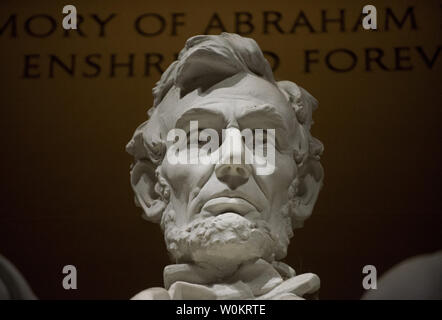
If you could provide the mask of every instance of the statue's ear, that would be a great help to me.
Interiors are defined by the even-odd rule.
[[[292,218],[293,228],[302,228],[304,221],[310,217],[319,194],[319,192],[323,184],[324,172],[322,166],[318,160],[312,157],[310,157],[303,161],[302,165],[298,167],[297,188],[295,195],[295,206]]]
[[[157,182],[156,173],[155,175],[156,166],[149,161],[138,160],[133,166],[130,173],[130,179],[131,185],[135,194],[135,201],[136,205],[142,208],[144,213],[143,218],[149,221],[157,223],[161,222],[161,217],[166,205],[165,201],[160,196],[155,189]]]

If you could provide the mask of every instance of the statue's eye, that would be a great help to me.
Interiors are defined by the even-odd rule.
[[[200,133],[205,129],[203,128],[198,128],[198,129],[197,133],[195,130],[194,134],[197,136],[193,138],[193,140],[192,142],[191,136],[191,132],[188,132],[187,135],[187,144],[188,148],[192,147],[196,145],[200,148],[210,141],[211,141],[211,136],[208,136],[207,141],[201,141],[199,137],[200,137]],[[194,145],[191,145],[191,143],[194,143]]]
[[[198,147],[200,148],[210,141],[211,137],[212,136],[208,136],[207,141],[202,141],[199,139],[201,131],[205,130],[204,129],[204,128],[201,129],[200,127],[198,130]]]
[[[210,136],[208,136],[207,139],[207,141],[201,141],[199,140],[198,142],[199,148],[203,147],[203,146],[211,141],[212,137]]]
[[[266,148],[268,139],[267,140],[267,136],[268,134],[267,129],[253,129],[249,131],[251,134],[242,135],[242,140],[244,145],[249,149],[255,149],[258,147],[262,148],[262,147]]]
[[[258,146],[259,145],[266,145],[267,143],[267,129],[256,129],[254,130],[253,131],[253,139],[254,147]]]

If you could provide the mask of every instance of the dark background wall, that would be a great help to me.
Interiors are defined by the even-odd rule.
[[[142,289],[162,285],[162,270],[169,262],[159,227],[142,220],[140,210],[134,206],[129,181],[130,156],[123,151],[136,126],[146,119],[146,112],[152,102],[151,88],[189,36],[203,33],[238,32],[257,40],[274,67],[276,78],[294,81],[310,91],[321,103],[316,113],[313,133],[326,145],[322,161],[325,171],[325,184],[312,217],[301,230],[296,231],[286,259],[298,272],[316,272],[322,279],[321,299],[358,299],[362,294],[362,267],[368,264],[376,266],[379,274],[407,257],[441,249],[441,78],[440,52],[442,1],[370,1],[378,10],[378,32],[366,31],[356,25],[366,1],[254,1],[249,3],[223,0],[207,2],[187,1],[71,1],[84,18],[80,33],[70,30],[67,36],[61,26],[63,1],[1,1],[0,6],[0,49],[1,153],[0,251],[21,270],[38,296],[43,299],[127,299]],[[62,267],[69,264],[76,265],[78,272],[78,289],[66,291],[62,286]],[[105,19],[113,15],[102,31],[95,18]],[[115,63],[130,63],[130,67],[116,67]],[[330,18],[341,18],[341,22],[324,22]],[[235,18],[251,23],[235,24]],[[134,24],[140,16],[138,30]],[[56,59],[66,64],[63,69]]]

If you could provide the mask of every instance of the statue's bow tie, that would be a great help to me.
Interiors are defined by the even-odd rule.
[[[320,286],[320,281],[318,276],[311,273],[307,273],[296,276],[294,270],[289,266],[281,262],[274,262],[271,264],[259,258],[255,263],[243,265],[231,276],[227,279],[220,280],[214,275],[197,266],[189,264],[177,264],[167,266],[164,270],[164,280],[165,288],[152,288],[142,291],[131,299],[152,299],[196,300],[205,299],[212,299],[216,300],[231,299],[261,299],[265,300],[276,299],[301,299],[306,294],[312,294],[318,291]]]

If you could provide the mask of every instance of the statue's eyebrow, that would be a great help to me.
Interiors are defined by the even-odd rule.
[[[189,121],[198,121],[200,126],[205,127],[213,128],[222,127],[225,123],[225,118],[223,113],[217,110],[213,109],[208,109],[204,108],[194,107],[186,111],[180,116],[176,122],[175,127],[183,129],[189,127]]]
[[[241,114],[238,118],[238,122],[241,128],[251,128],[274,129],[278,129],[280,134],[288,134],[285,122],[281,115],[277,112],[275,107],[268,104],[262,104],[264,105],[254,106],[249,108],[243,112]]]

